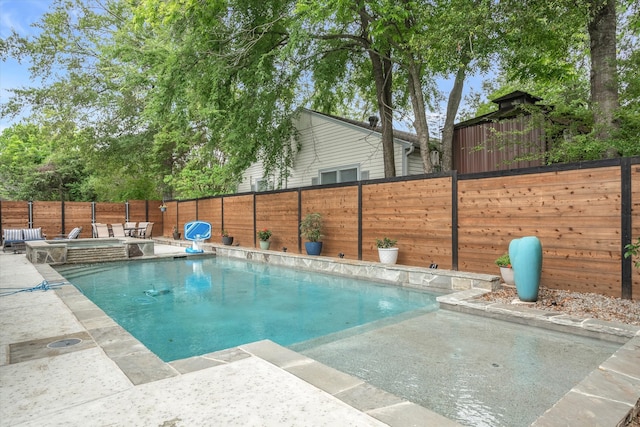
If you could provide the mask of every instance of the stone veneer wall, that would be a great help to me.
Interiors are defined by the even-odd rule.
[[[110,238],[108,239],[79,239],[74,242],[81,241],[85,245],[73,247],[73,241],[40,241],[26,242],[26,258],[34,264],[46,263],[50,264],[65,263],[86,263],[122,260],[130,258],[154,255],[154,240],[148,240],[129,238]],[[91,242],[95,242],[95,246],[86,245]]]
[[[425,268],[400,265],[385,265],[380,263],[315,256],[310,256],[288,253],[229,246],[207,245],[219,256],[224,256],[262,262],[294,268],[344,276],[353,276],[367,280],[429,291],[441,292],[463,290],[476,288],[490,290],[500,289],[500,278],[493,275],[461,272],[457,271]]]

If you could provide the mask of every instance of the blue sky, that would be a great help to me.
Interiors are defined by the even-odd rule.
[[[33,28],[33,24],[39,21],[42,16],[47,12],[54,0],[0,0],[0,36],[5,39],[14,30],[22,35],[31,35],[36,34],[37,29]],[[8,101],[9,97],[8,89],[37,85],[39,81],[30,79],[29,63],[19,63],[13,59],[9,58],[0,63],[0,102],[4,103]],[[472,90],[476,92],[480,91],[483,78],[479,76],[473,76],[465,82],[464,96]],[[452,80],[440,80],[439,87],[447,96],[453,84]],[[0,117],[0,132],[18,120],[10,121]],[[410,123],[406,120],[405,123],[395,123],[399,127],[411,131]],[[441,111],[445,112],[446,102],[441,107]],[[461,105],[461,109],[465,106]]]
[[[12,30],[22,34],[35,34],[36,29],[32,28],[31,25],[39,20],[46,11],[51,3],[51,0],[0,0],[0,35],[3,39],[10,35]],[[25,86],[30,86],[34,83],[30,80],[28,63],[21,63],[9,57],[7,60],[0,63],[0,102],[5,103],[8,99],[8,94],[7,89],[12,88],[17,88]],[[0,119],[0,131],[9,126],[12,123],[4,119]]]

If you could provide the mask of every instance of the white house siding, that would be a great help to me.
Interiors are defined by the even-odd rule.
[[[407,175],[413,175],[424,174],[424,169],[422,163],[422,161],[419,150],[415,150],[409,157],[408,162],[408,171]]]
[[[300,151],[296,153],[289,177],[279,188],[292,188],[313,185],[313,178],[319,178],[319,171],[330,169],[348,167],[359,167],[359,178],[362,179],[362,172],[368,172],[368,179],[384,178],[384,171],[381,138],[379,133],[345,122],[310,111],[304,110],[298,118],[296,126],[299,135]],[[405,147],[410,147],[409,143],[395,142],[395,153],[396,175],[401,176],[414,169],[405,158]],[[258,163],[251,166],[243,175],[243,180],[238,188],[238,192],[252,191],[252,184],[262,177],[262,165]]]

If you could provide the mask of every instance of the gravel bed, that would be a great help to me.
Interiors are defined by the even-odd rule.
[[[635,301],[617,298],[591,293],[582,293],[550,289],[541,287],[539,291],[538,300],[532,307],[544,310],[566,313],[577,317],[597,319],[640,326],[640,301]],[[479,298],[483,299],[481,300],[499,302],[508,304],[518,299],[515,287],[503,285],[502,289],[485,294]]]

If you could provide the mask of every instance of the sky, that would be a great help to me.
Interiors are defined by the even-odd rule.
[[[5,38],[9,36],[13,30],[22,35],[35,35],[37,30],[32,25],[37,22],[48,10],[54,0],[0,0],[0,37]],[[29,63],[19,63],[14,59],[8,58],[0,63],[0,103],[8,102],[9,96],[8,89],[33,86],[39,84],[38,80],[34,81],[30,78]],[[472,91],[480,92],[483,78],[479,76],[472,76],[466,80],[463,96],[468,94]],[[441,80],[437,83],[441,91],[448,94],[453,84],[452,80]],[[6,128],[19,121],[19,119],[11,120],[0,118],[0,133]],[[401,123],[396,123],[395,127],[405,130],[412,131],[409,119]],[[445,112],[446,102],[440,106],[441,112]],[[460,110],[465,106],[463,101]],[[434,120],[435,125],[439,120]]]
[[[35,29],[30,25],[38,21],[47,10],[52,1],[50,0],[0,0],[0,37],[5,38],[9,36],[13,30],[21,34],[34,34]],[[0,62],[0,102],[5,103],[8,99],[8,94],[7,89],[33,85],[29,77],[29,63],[20,63],[12,58],[8,58],[4,61]],[[0,131],[9,126],[12,123],[2,118],[0,121]]]

